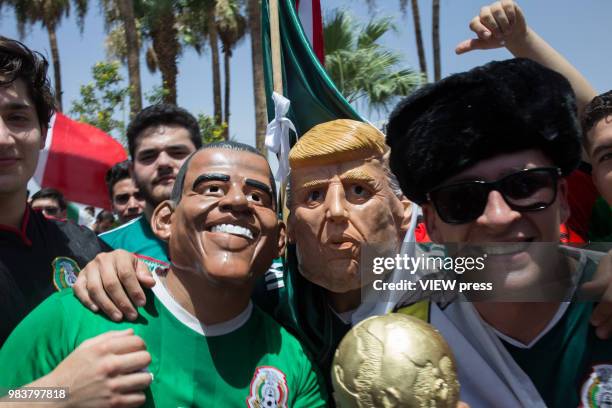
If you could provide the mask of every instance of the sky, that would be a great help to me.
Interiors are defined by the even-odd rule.
[[[611,68],[612,64],[612,25],[609,20],[612,15],[612,2],[608,0],[526,0],[520,3],[525,13],[528,24],[575,65],[600,93],[612,88]],[[91,81],[91,68],[95,63],[106,59],[104,44],[105,36],[103,19],[98,2],[91,1],[83,32],[79,30],[73,17],[64,20],[58,30],[62,77],[64,111],[69,111],[72,101],[78,98],[80,86]],[[442,71],[443,76],[467,70],[492,60],[506,59],[512,57],[506,50],[478,51],[459,56],[454,53],[455,44],[472,36],[467,24],[487,3],[475,0],[441,0],[440,28]],[[358,20],[365,23],[373,16],[392,16],[398,30],[383,37],[383,44],[404,55],[403,66],[416,68],[418,64],[411,13],[404,15],[399,9],[399,0],[377,0],[376,9],[369,9],[365,0],[320,0],[325,14],[336,8],[347,10]],[[252,86],[250,39],[246,38],[235,50],[231,64],[230,135],[236,140],[254,145],[254,106]],[[186,49],[180,58],[178,68],[178,103],[194,114],[202,112],[212,116],[213,106],[210,53],[199,56],[192,49]],[[419,4],[430,79],[433,71],[431,36],[431,0],[420,0]],[[47,31],[34,25],[22,40],[30,47],[39,51],[51,59]],[[0,11],[0,34],[19,39],[13,13],[8,7]],[[143,57],[141,64],[143,94],[161,84],[161,75],[148,73]],[[387,112],[376,113],[360,112],[374,122],[384,120]],[[118,117],[127,118],[125,109]],[[127,71],[124,67],[122,74],[127,79]]]

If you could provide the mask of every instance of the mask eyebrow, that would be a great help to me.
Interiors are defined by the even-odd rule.
[[[192,189],[195,189],[200,183],[210,181],[219,181],[226,182],[230,180],[230,178],[228,175],[221,173],[206,173],[197,177],[192,186]]]
[[[341,181],[363,182],[369,184],[376,183],[376,179],[372,176],[364,171],[357,169],[353,169],[340,176]]]
[[[245,179],[245,184],[252,187],[257,188],[264,191],[268,194],[271,199],[272,197],[272,192],[271,187],[270,187],[266,184],[256,180],[252,179]]]

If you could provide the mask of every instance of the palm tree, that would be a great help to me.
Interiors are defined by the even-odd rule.
[[[440,4],[439,0],[432,0],[432,36],[433,46],[434,68],[434,81],[437,81],[441,79],[441,70],[440,47],[439,27],[440,15]]]
[[[264,84],[263,57],[262,37],[261,28],[261,7],[260,0],[247,0],[248,27],[250,32],[253,82],[255,111],[255,133],[256,147],[262,154],[266,155],[265,140],[265,134],[267,122],[267,117],[266,100]]]
[[[70,0],[0,0],[0,9],[4,4],[14,8],[19,34],[23,39],[27,27],[40,23],[47,31],[49,39],[53,66],[54,68],[54,83],[57,102],[56,108],[62,112],[62,91],[60,57],[56,31],[63,17],[68,17],[70,12]],[[74,5],[77,12],[77,23],[82,33],[83,27],[84,17],[87,11],[87,0],[74,0]]]
[[[427,67],[422,35],[420,16],[418,0],[411,0],[411,9],[413,17],[413,21],[417,51],[419,62],[420,72],[427,81]],[[405,16],[407,13],[407,8],[408,0],[399,0],[400,9]],[[376,5],[376,0],[366,0],[371,12]]]
[[[177,68],[177,61],[181,48],[178,37],[177,20],[177,13],[179,6],[178,2],[174,0],[156,0],[154,1],[144,1],[140,2],[143,25],[148,36],[151,40],[152,48],[149,55],[154,52],[154,59],[159,70],[162,76],[162,85],[165,90],[163,100],[165,103],[176,104],[177,100],[176,81],[178,69]]]
[[[236,45],[245,37],[247,26],[247,21],[245,17],[239,13],[241,4],[238,1],[232,0],[217,1],[216,12],[216,21],[217,29],[222,45],[222,49],[224,57],[224,97],[223,122],[227,124],[225,129],[226,133],[226,139],[229,134],[230,102],[230,60],[232,56],[232,52]]]
[[[128,73],[130,88],[130,114],[132,117],[142,110],[142,99],[140,75],[140,65],[139,61],[140,49],[136,24],[133,1],[131,0],[116,0],[121,20],[124,28],[127,53],[127,59]]]
[[[140,74],[141,28],[141,23],[135,18],[134,4],[133,0],[102,0],[102,7],[105,19],[105,28],[107,32],[106,45],[107,55],[112,59],[116,59],[127,65],[128,71],[130,102],[130,116],[133,116],[142,110],[142,96]]]
[[[387,110],[389,105],[395,101],[396,97],[409,94],[421,84],[422,78],[420,74],[409,69],[396,69],[401,61],[401,56],[383,47],[378,41],[384,34],[394,29],[390,19],[386,18],[371,20],[368,24],[361,26],[353,22],[351,18],[344,12],[336,10],[326,20],[324,25],[325,63],[326,69],[340,91],[350,103],[356,104],[367,101],[367,108],[378,110],[382,109]]]
[[[420,14],[418,4],[418,0],[411,0],[411,4],[413,19],[414,28],[417,47],[417,51],[419,62],[419,66],[423,76],[427,81],[427,67],[422,35],[420,20]]]
[[[215,13],[217,4],[217,0],[185,0],[183,13],[179,16],[181,31],[181,38],[184,43],[194,48],[199,55],[203,52],[206,43],[208,43],[211,49],[211,65],[212,71],[214,119],[216,125],[220,125],[222,121],[221,83],[219,51],[219,41],[217,29]]]

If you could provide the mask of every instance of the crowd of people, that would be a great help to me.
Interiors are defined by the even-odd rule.
[[[284,194],[288,212],[283,216],[276,182],[265,157],[250,145],[229,141],[203,145],[197,120],[183,108],[164,104],[149,106],[133,117],[126,131],[130,161],[116,164],[105,177],[114,213],[100,212],[93,231],[65,221],[67,203],[60,192],[45,188],[27,200],[27,182],[32,177],[54,108],[45,58],[15,40],[0,37],[0,311],[0,397],[0,406],[11,406],[20,387],[68,391],[66,398],[46,401],[47,407],[86,406],[96,407],[173,406],[321,407],[334,405],[330,381],[334,351],[349,328],[368,317],[392,312],[413,315],[430,323],[445,337],[456,357],[462,400],[473,407],[607,407],[612,402],[612,256],[603,251],[612,233],[612,167],[612,91],[598,96],[584,77],[526,24],[522,11],[513,1],[506,0],[484,7],[469,25],[477,37],[458,44],[457,53],[505,46],[516,58],[492,63],[426,85],[399,103],[390,116],[385,134],[370,124],[343,118],[320,124],[300,136],[289,152],[290,176]],[[488,251],[486,266],[477,279],[491,281],[503,301],[457,296],[441,299],[429,293],[404,293],[395,298],[377,298],[364,254],[416,256],[428,243],[459,251],[476,247]],[[356,397],[379,407],[397,400],[400,391],[384,388],[372,392],[361,382],[343,384]],[[422,369],[438,386],[415,389],[425,406],[434,406],[445,398],[443,379],[432,364]],[[395,271],[382,277],[387,283],[399,279]],[[472,274],[456,275],[469,283]]]

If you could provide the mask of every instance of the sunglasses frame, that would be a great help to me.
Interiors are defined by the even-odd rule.
[[[438,205],[432,198],[432,194],[442,189],[464,185],[478,184],[483,186],[487,189],[486,193],[487,197],[491,191],[498,191],[502,196],[507,205],[513,210],[521,212],[530,212],[543,210],[551,205],[556,199],[558,191],[558,181],[562,174],[561,168],[556,167],[539,167],[535,168],[524,169],[507,175],[494,181],[489,182],[480,180],[458,182],[457,183],[439,186],[431,190],[426,195],[427,200],[432,203],[438,215],[445,223],[459,225],[471,222],[479,217],[463,220],[449,220],[440,213]],[[500,189],[504,181],[511,177],[526,173],[545,170],[553,177],[553,195],[550,202],[533,208],[526,208],[512,204],[508,200],[505,193]]]

